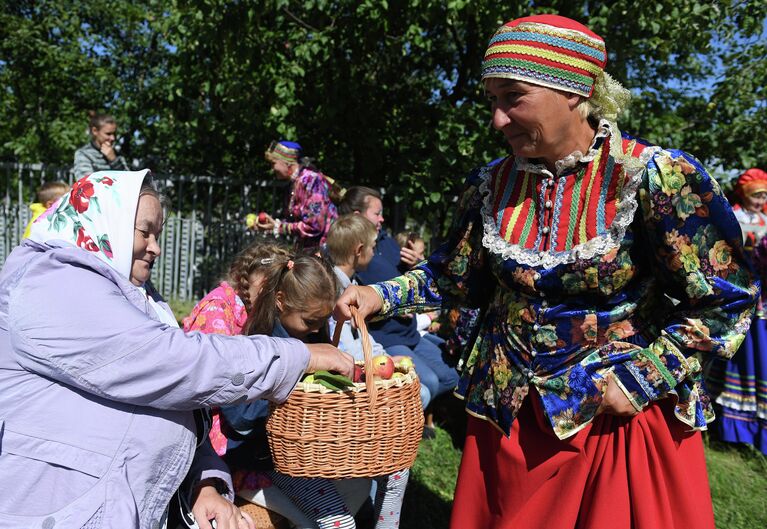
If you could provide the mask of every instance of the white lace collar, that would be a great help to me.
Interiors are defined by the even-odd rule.
[[[562,172],[575,166],[580,163],[586,164],[592,161],[599,151],[603,139],[612,134],[612,124],[608,121],[602,118],[597,127],[597,131],[589,147],[587,154],[585,156],[579,149],[573,152],[561,159],[555,162],[555,172],[558,177]],[[550,171],[546,168],[544,164],[521,157],[517,157],[518,170],[551,175]]]
[[[519,263],[534,267],[550,268],[561,264],[572,263],[579,259],[590,259],[597,255],[603,255],[620,245],[625,235],[626,230],[633,220],[637,207],[636,192],[642,180],[642,176],[649,159],[661,149],[657,147],[649,147],[643,150],[638,159],[625,154],[622,149],[621,133],[614,124],[602,120],[589,152],[584,156],[577,151],[557,162],[557,174],[578,163],[586,163],[592,161],[602,146],[601,139],[611,136],[617,140],[610,142],[610,155],[615,161],[616,165],[621,165],[627,176],[627,182],[624,187],[616,205],[616,215],[605,234],[595,237],[568,250],[559,252],[553,247],[545,251],[540,251],[526,248],[520,245],[507,242],[500,234],[492,212],[493,204],[491,184],[493,167],[488,166],[481,168],[479,175],[480,184],[479,191],[483,199],[481,211],[484,229],[483,246],[505,260],[511,259]],[[516,160],[516,172],[524,171],[551,174],[543,165],[531,163],[521,158]],[[513,185],[513,179],[506,185]]]

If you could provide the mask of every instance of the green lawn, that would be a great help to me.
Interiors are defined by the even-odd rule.
[[[708,467],[717,529],[767,529],[767,458],[753,448],[733,446],[706,439]],[[438,427],[436,439],[422,443],[411,476],[402,513],[401,529],[443,529],[448,526],[451,504],[461,451],[455,448],[448,430],[455,431],[449,424],[447,429]],[[454,437],[462,432],[454,432]]]

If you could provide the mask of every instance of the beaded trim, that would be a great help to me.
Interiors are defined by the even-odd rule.
[[[622,152],[620,133],[615,125],[600,123],[600,130],[595,137],[594,143],[605,135],[603,131],[614,131],[613,137],[619,140],[610,143],[610,152],[611,162],[622,164],[628,178],[628,182],[621,191],[617,205],[615,218],[604,234],[577,245],[569,250],[558,252],[552,246],[547,252],[526,248],[518,244],[512,244],[502,238],[492,213],[493,207],[491,183],[493,167],[486,166],[481,169],[478,176],[480,180],[479,191],[484,200],[481,209],[484,232],[482,243],[485,248],[504,259],[510,259],[529,266],[549,268],[581,259],[590,259],[598,255],[604,255],[620,245],[638,207],[636,195],[648,162],[661,149],[657,147],[648,147],[636,158]],[[557,162],[558,173],[578,163],[586,163],[592,161],[598,152],[598,148],[592,147],[586,157],[577,151]],[[531,163],[524,159],[520,159],[516,174],[524,171],[542,174],[551,174],[543,165]],[[561,209],[562,197],[558,191],[556,199],[557,211]],[[559,190],[564,188],[562,180],[567,176],[561,176]]]

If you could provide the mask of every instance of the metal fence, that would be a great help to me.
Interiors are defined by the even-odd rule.
[[[257,236],[245,227],[244,218],[249,213],[264,210],[281,215],[288,184],[273,179],[253,180],[239,183],[225,177],[154,174],[159,190],[168,198],[165,223],[160,242],[163,251],[153,270],[152,282],[166,299],[193,300],[202,296],[220,277],[229,261],[241,248]],[[72,184],[73,176],[70,169],[37,164],[0,163],[0,190],[4,191],[0,214],[0,265],[19,242],[31,216],[29,206],[35,199],[36,190],[47,181],[62,181]]]

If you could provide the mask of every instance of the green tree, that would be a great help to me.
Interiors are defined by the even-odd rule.
[[[609,53],[608,71],[633,91],[636,98],[621,124],[623,129],[662,145],[683,148],[707,162],[730,168],[767,164],[763,152],[767,71],[764,28],[767,5],[758,2],[674,0],[638,3],[627,0],[532,2],[514,5],[502,1],[353,0],[268,0],[235,2],[220,0],[129,1],[109,4],[102,0],[33,2],[29,0],[7,3],[0,14],[0,82],[4,99],[0,111],[0,158],[63,164],[70,162],[73,149],[84,142],[85,111],[92,108],[115,113],[123,133],[123,153],[157,170],[214,175],[235,183],[269,175],[262,151],[273,138],[298,139],[324,171],[344,182],[385,187],[405,205],[413,218],[441,225],[464,175],[474,167],[507,152],[498,134],[489,130],[487,107],[478,77],[486,41],[500,23],[525,14],[555,12],[583,21],[606,39]]]

